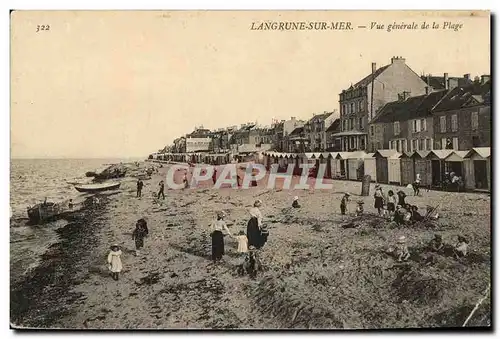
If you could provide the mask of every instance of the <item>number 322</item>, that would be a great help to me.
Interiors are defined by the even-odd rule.
[[[37,25],[37,29],[36,32],[43,31],[47,31],[51,28],[50,27],[49,25]]]

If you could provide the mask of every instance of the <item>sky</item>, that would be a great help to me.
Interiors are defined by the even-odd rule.
[[[402,56],[415,73],[454,76],[490,74],[490,22],[488,13],[454,12],[268,11],[214,11],[210,12],[164,11],[16,11],[11,15],[11,158],[72,158],[145,157],[199,126],[212,129],[256,121],[260,124],[269,125],[273,119],[309,119],[312,115],[338,109],[339,93],[371,72],[371,63],[375,62],[378,68],[389,63],[392,56]],[[265,21],[299,21],[352,22],[353,30],[297,31],[250,30]],[[432,21],[441,25],[439,29],[387,31],[387,24],[415,23],[420,27],[424,21],[432,26]],[[463,25],[459,30],[441,28],[445,22]],[[373,22],[386,25],[382,30],[369,29]],[[37,25],[49,25],[49,29],[37,32]]]

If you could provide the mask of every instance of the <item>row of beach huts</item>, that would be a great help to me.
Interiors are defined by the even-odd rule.
[[[491,191],[491,152],[489,147],[472,148],[470,151],[439,150],[406,152],[400,153],[394,150],[379,150],[374,153],[367,153],[363,151],[347,152],[338,152],[298,153],[263,152],[259,162],[264,164],[269,170],[273,164],[278,164],[282,172],[287,170],[288,164],[294,164],[296,168],[305,163],[313,164],[318,169],[320,164],[326,164],[325,178],[353,180],[362,180],[365,175],[370,175],[372,182],[401,185],[407,185],[414,182],[417,174],[420,174],[421,186],[432,187],[440,187],[446,175],[453,172],[462,179],[467,190]]]
[[[253,154],[249,154],[233,155],[230,153],[213,153],[200,152],[196,153],[163,153],[153,154],[151,160],[154,160],[162,162],[169,162],[186,163],[201,164],[222,165],[230,163],[236,159],[240,162],[253,161],[255,157]]]

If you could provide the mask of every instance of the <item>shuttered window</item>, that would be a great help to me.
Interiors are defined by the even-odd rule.
[[[394,122],[394,135],[399,135],[400,133],[400,127],[399,122]]]
[[[471,127],[474,131],[478,130],[478,112],[472,112],[471,117]]]
[[[440,131],[441,133],[445,133],[446,131],[446,116],[441,116],[440,119]],[[445,147],[442,148],[445,149]]]
[[[452,132],[454,132],[458,131],[458,116],[455,114],[451,116],[451,128]]]

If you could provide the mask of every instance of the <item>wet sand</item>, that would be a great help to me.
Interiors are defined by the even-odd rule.
[[[27,295],[28,306],[10,317],[17,325],[58,328],[82,329],[253,328],[354,328],[459,326],[479,299],[490,279],[490,196],[468,193],[460,194],[422,190],[423,197],[408,197],[408,201],[424,209],[427,204],[438,205],[442,218],[438,229],[393,228],[383,223],[346,229],[340,226],[354,218],[340,215],[340,199],[344,191],[354,193],[353,200],[364,199],[366,214],[374,213],[373,198],[355,196],[361,192],[361,182],[333,181],[334,190],[301,190],[267,189],[267,180],[260,180],[258,188],[213,190],[210,180],[197,189],[166,190],[166,200],[155,199],[159,182],[168,170],[166,165],[150,180],[144,181],[143,198],[136,198],[135,179],[127,178],[123,181],[120,194],[110,196],[103,209],[79,221],[78,225],[63,228],[67,233],[45,268],[40,268],[33,292]],[[236,267],[243,259],[236,253],[237,243],[229,237],[225,237],[226,251],[223,264],[213,265],[210,260],[211,243],[208,228],[218,209],[226,211],[229,228],[233,234],[246,229],[249,209],[256,198],[263,200],[262,212],[270,230],[269,240],[259,255],[266,269],[254,280],[236,275]],[[442,234],[444,242],[453,242],[457,234],[465,233],[471,240],[471,257],[463,261],[441,256],[431,265],[417,257],[407,264],[399,264],[381,251],[401,235],[407,236],[409,248],[417,253],[435,233]],[[106,261],[112,243],[121,245],[124,270],[116,282],[110,277]],[[136,220],[147,217],[150,234],[140,255],[136,257],[132,234]],[[489,311],[487,302],[478,312],[471,324],[483,324]],[[294,195],[299,196],[302,207],[298,210],[290,207]],[[42,272],[49,272],[50,281],[44,280]],[[353,201],[350,210],[356,208]]]

